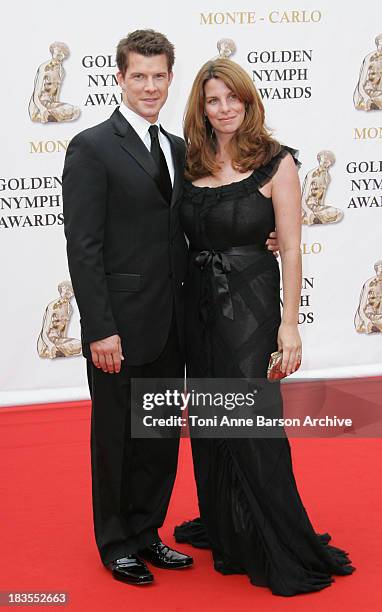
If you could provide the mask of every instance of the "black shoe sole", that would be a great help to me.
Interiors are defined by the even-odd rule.
[[[169,569],[176,570],[193,567],[194,563],[192,562],[187,564],[179,565],[171,565],[161,564],[154,562],[149,559],[144,558],[145,562],[146,561],[155,567],[162,569]],[[141,554],[140,556],[143,558]]]
[[[154,576],[137,579],[131,578],[130,578],[126,576],[122,576],[118,574],[116,574],[112,572],[112,575],[114,579],[134,586],[138,586],[152,584],[154,579]]]

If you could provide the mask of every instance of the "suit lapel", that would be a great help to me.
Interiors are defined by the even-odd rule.
[[[115,132],[120,138],[121,142],[121,147],[139,163],[139,164],[156,183],[158,186],[158,171],[155,163],[151,155],[138,135],[121,113],[116,109],[110,118]],[[183,183],[184,171],[184,164],[183,151],[178,145],[175,138],[161,127],[161,130],[170,142],[174,166],[174,182],[170,206],[173,206],[178,199],[181,193]],[[165,199],[162,200],[168,205]]]
[[[117,108],[111,117],[111,119],[115,132],[121,139],[121,147],[136,160],[139,164],[151,177],[156,182],[158,178],[158,173],[156,165],[152,157],[144,144],[136,132],[119,111]]]

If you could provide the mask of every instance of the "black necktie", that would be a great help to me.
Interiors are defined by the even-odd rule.
[[[151,148],[150,150],[159,172],[158,177],[159,188],[162,194],[169,204],[171,200],[172,190],[172,185],[166,160],[159,142],[158,125],[153,125],[149,127],[149,132],[151,140]]]

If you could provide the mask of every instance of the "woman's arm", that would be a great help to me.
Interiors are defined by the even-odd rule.
[[[301,356],[301,341],[298,329],[298,316],[300,300],[302,277],[302,268],[300,244],[301,240],[301,190],[296,167],[292,156],[288,153],[281,161],[278,169],[272,180],[272,199],[274,207],[277,232],[282,265],[283,301],[283,313],[278,335],[278,348],[283,351],[282,370],[289,374],[294,371]]]

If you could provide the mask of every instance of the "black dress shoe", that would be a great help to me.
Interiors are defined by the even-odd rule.
[[[187,543],[196,548],[209,549],[210,545],[205,527],[200,517],[198,517],[192,520],[183,522],[181,525],[175,527],[174,532],[175,541],[178,543]]]
[[[138,552],[139,556],[150,562],[154,566],[166,569],[178,569],[191,566],[193,563],[193,558],[170,548],[161,541],[159,541]]]
[[[193,564],[194,560],[189,555],[185,555],[167,546],[163,542],[159,541],[139,551],[139,556],[148,561],[157,567],[160,567],[164,569],[179,569],[183,567],[188,567]]]
[[[151,583],[154,579],[153,575],[143,561],[134,555],[130,555],[113,561],[106,566],[111,570],[113,577],[117,580],[131,584],[138,585]]]

